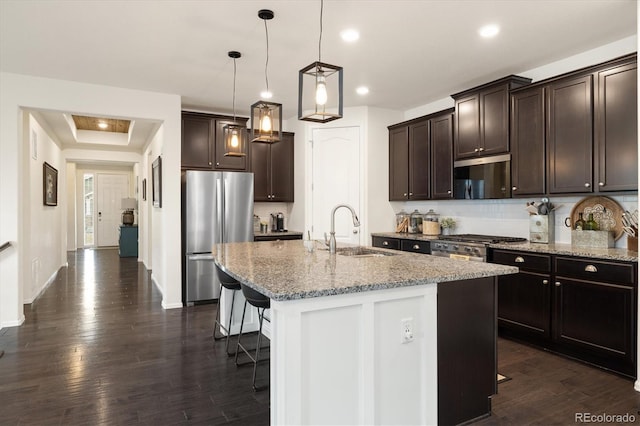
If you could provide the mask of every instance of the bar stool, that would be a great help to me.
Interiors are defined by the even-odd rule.
[[[249,358],[254,366],[253,373],[252,386],[255,392],[266,388],[268,386],[256,387],[256,374],[258,362],[268,360],[269,358],[261,359],[259,358],[261,346],[261,341],[263,320],[271,321],[264,314],[265,310],[270,308],[270,298],[241,283],[240,284],[243,294],[246,300],[244,306],[243,314],[240,328],[240,332],[238,336],[235,361],[236,365],[243,365],[249,363],[238,363],[238,359],[239,349],[243,351]],[[253,357],[246,348],[241,344],[241,340],[247,303],[257,308],[259,319],[259,327],[256,345],[255,354]]]
[[[233,356],[238,354],[229,352],[229,347],[230,329],[232,322],[235,298],[237,291],[241,289],[240,283],[226,273],[216,264],[216,269],[220,284],[220,295],[218,301],[213,333],[214,341],[216,341],[226,337],[226,351],[228,356]],[[220,308],[222,292],[223,287],[232,291],[232,300],[228,325],[226,326],[221,323],[223,322],[220,318]],[[221,334],[217,336],[216,332],[221,328],[226,334],[226,336]]]

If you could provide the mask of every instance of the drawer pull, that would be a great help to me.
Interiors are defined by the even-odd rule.
[[[558,281],[556,281],[555,284],[556,287],[560,287],[561,285],[562,284]]]
[[[387,246],[389,245],[389,242],[388,241],[384,241],[383,240],[382,245]]]
[[[420,246],[418,244],[414,244],[413,247],[413,249],[418,250],[420,249]]]
[[[587,272],[594,272],[592,273],[598,272],[596,267],[593,265],[587,265],[584,270]]]
[[[519,256],[518,255],[515,259],[515,263],[524,263],[525,261],[523,257]]]
[[[548,285],[549,281],[545,279],[541,282],[545,285]]]

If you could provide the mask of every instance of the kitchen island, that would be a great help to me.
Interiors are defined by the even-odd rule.
[[[330,254],[318,242],[313,253],[307,252],[302,241],[276,241],[257,243],[233,243],[214,246],[215,262],[234,278],[271,298],[271,424],[423,424],[450,423],[452,418],[443,416],[443,407],[452,407],[451,411],[464,412],[466,386],[476,386],[472,377],[461,377],[458,371],[478,372],[490,380],[490,386],[481,387],[486,396],[480,403],[482,414],[488,413],[490,408],[488,398],[495,390],[495,276],[516,273],[518,268],[477,262],[465,262],[444,258],[380,249],[362,256]]]

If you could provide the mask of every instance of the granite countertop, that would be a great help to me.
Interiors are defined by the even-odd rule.
[[[549,244],[525,242],[523,243],[489,244],[488,247],[494,249],[501,249],[514,250],[559,255],[563,255],[599,259],[634,262],[638,262],[638,252],[629,250],[622,248],[600,248],[578,247],[567,244],[556,243]],[[372,236],[413,240],[421,240],[426,241],[437,240],[439,236],[430,236],[419,234],[415,234],[388,232],[383,232],[379,233],[371,233]]]
[[[439,239],[440,235],[426,235],[418,233],[414,234],[406,233],[384,232],[375,232],[370,234],[373,236],[402,239],[415,240],[426,241],[435,240]]]
[[[547,254],[576,256],[599,259],[634,262],[638,262],[638,252],[620,248],[601,248],[577,247],[570,244],[548,244],[525,242],[527,243],[505,244],[493,244],[489,245],[490,248],[497,249],[515,250]]]
[[[300,299],[402,287],[517,273],[518,268],[508,266],[477,262],[468,262],[427,255],[375,248],[374,250],[394,254],[390,256],[362,257],[347,256],[339,254],[331,255],[321,242],[315,242],[315,250],[311,253],[307,253],[302,240],[232,243],[214,245],[212,249],[216,262],[233,277],[274,300],[279,301]]]
[[[302,236],[303,234],[302,232],[296,231],[291,231],[275,232],[269,231],[265,233],[261,232],[254,232],[254,237],[268,237],[287,236]]]

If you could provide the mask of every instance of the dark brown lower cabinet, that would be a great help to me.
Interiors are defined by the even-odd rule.
[[[426,254],[431,254],[430,246],[430,242],[425,240],[421,240],[397,238],[377,236],[372,236],[372,246],[377,247],[398,250]]]
[[[437,317],[438,399],[438,425],[453,425],[463,423],[490,414],[491,410],[490,397],[497,392],[496,349],[496,307],[495,277],[438,283]]]
[[[498,321],[499,331],[502,336],[516,338],[615,372],[630,377],[636,377],[637,265],[632,263],[548,255],[540,255],[515,251],[493,250],[492,262],[517,266],[522,270],[518,274],[498,277]],[[548,271],[539,271],[545,268],[544,257],[548,266]],[[539,261],[535,266],[532,261]]]

